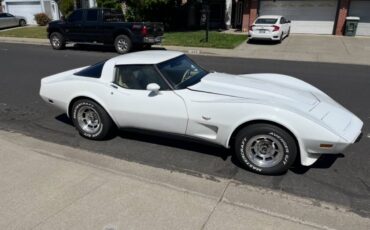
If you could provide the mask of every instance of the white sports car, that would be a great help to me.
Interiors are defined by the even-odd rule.
[[[289,76],[274,74],[258,74],[234,75],[207,71],[195,63],[183,53],[168,51],[143,51],[116,57],[97,64],[68,71],[41,79],[40,95],[48,103],[66,112],[82,136],[96,140],[106,138],[114,128],[132,128],[152,130],[198,138],[229,148],[235,149],[235,155],[246,168],[262,174],[279,174],[285,172],[298,159],[302,165],[308,166],[313,164],[322,154],[339,153],[343,151],[351,144],[359,140],[363,122],[320,90],[309,84]]]

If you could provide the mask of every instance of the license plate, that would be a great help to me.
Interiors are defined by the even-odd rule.
[[[262,30],[264,29],[258,31],[261,33],[265,33],[266,31],[267,30]]]
[[[161,42],[161,37],[156,37],[155,40],[155,42]]]

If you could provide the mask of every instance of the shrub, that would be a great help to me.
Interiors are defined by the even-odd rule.
[[[39,13],[34,15],[35,20],[39,26],[44,26],[48,24],[51,20],[48,16],[47,14],[43,13]]]

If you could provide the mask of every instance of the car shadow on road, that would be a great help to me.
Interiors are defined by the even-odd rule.
[[[214,156],[219,157],[224,160],[227,160],[230,155],[231,157],[231,151],[228,149],[196,139],[185,137],[181,135],[177,135],[145,130],[135,129],[129,128],[131,129],[121,129],[112,133],[105,141],[109,141],[115,138],[119,137],[119,138],[132,140],[171,147],[180,149],[185,150],[192,151]],[[70,118],[65,114],[60,114],[54,118],[58,121],[71,126],[74,126]]]
[[[245,167],[238,161],[233,153],[233,148],[227,149],[223,147],[203,141],[198,139],[190,138],[180,135],[169,134],[160,132],[137,129],[121,129],[113,133],[109,137],[106,141],[116,138],[116,137],[159,145],[181,149],[219,157],[225,161],[231,156],[231,162],[238,167],[249,171],[249,169]],[[345,158],[344,154],[331,154],[323,155],[311,166],[302,166],[299,162],[299,158],[290,171],[296,174],[305,174],[311,169],[317,168],[318,169],[326,169],[332,166],[338,158]],[[67,125],[73,126],[73,123],[69,117],[65,114],[61,114],[55,117],[55,119]],[[286,174],[284,173],[280,175]]]
[[[160,132],[151,131],[136,129],[122,129],[117,132],[117,134],[120,138],[133,140],[143,142],[164,146],[176,148],[184,150],[192,151],[214,156],[221,158],[225,161],[232,155],[230,150],[217,145],[212,144],[201,140],[190,138],[180,135],[169,134]]]
[[[310,169],[315,169],[313,168],[320,169],[327,169],[331,167],[335,162],[338,158],[344,158],[345,156],[344,154],[340,153],[338,154],[332,154],[322,155],[313,165],[309,166],[304,166],[300,164],[298,164],[294,165],[291,169],[292,172],[296,174],[303,174],[307,173]]]
[[[249,39],[247,42],[247,44],[252,45],[278,45],[281,44],[277,41],[267,40],[253,40]]]
[[[67,50],[80,51],[101,52],[106,53],[116,53],[116,51],[113,45],[107,45],[89,44],[74,44],[71,46],[67,46],[66,48]],[[132,51],[133,52],[141,51],[146,50],[165,50],[165,48],[161,47],[153,47],[149,49],[146,48],[134,47]]]

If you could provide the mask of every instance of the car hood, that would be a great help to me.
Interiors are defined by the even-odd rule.
[[[235,75],[220,73],[210,73],[203,78],[199,83],[189,87],[189,89],[203,92],[240,98],[251,100],[262,103],[275,104],[277,103],[297,107],[302,110],[309,110],[319,103],[318,98],[308,89],[306,90],[301,87],[294,87],[295,84],[289,84],[289,82],[280,83],[275,81],[270,81],[265,78],[261,79],[262,75],[275,75],[273,74],[257,74]]]

